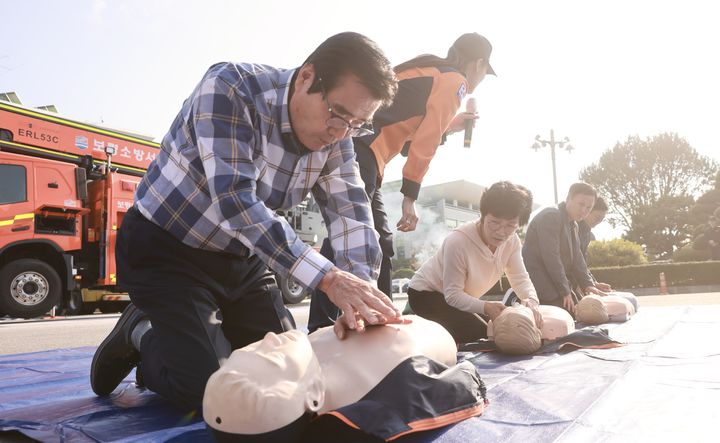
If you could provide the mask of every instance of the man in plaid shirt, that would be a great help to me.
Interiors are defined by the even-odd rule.
[[[335,333],[342,339],[347,329],[364,329],[363,325],[404,321],[389,299],[375,285],[381,255],[367,197],[358,170],[350,137],[372,133],[371,118],[379,107],[391,103],[398,85],[390,64],[376,44],[358,33],[341,33],[324,41],[297,70],[282,70],[263,65],[223,63],[212,66],[184,104],[162,143],[161,150],[137,189],[135,205],[127,213],[119,231],[116,252],[119,284],[129,291],[131,303],[96,352],[91,367],[91,386],[98,395],[109,395],[136,365],[138,381],[184,408],[200,407],[206,381],[232,351],[261,339],[269,331],[280,333],[295,326],[270,270],[324,292],[344,312],[335,325]],[[335,254],[335,265],[300,240],[286,220],[274,211],[290,209],[303,201],[310,191],[319,203]]]

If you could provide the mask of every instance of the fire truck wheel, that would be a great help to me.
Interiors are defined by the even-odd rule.
[[[7,264],[0,272],[0,310],[12,317],[29,318],[40,316],[48,312],[60,301],[62,291],[60,278],[55,270],[43,261],[32,259],[18,259]]]
[[[281,277],[278,274],[277,278],[277,282],[282,294],[285,304],[296,304],[302,302],[307,296],[309,291],[294,280]]]

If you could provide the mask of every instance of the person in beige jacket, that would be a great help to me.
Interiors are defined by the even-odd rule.
[[[420,267],[409,283],[408,300],[412,311],[416,314],[439,323],[449,331],[457,343],[464,343],[487,337],[487,319],[495,319],[506,306],[501,302],[480,300],[481,296],[494,286],[504,273],[521,302],[532,310],[538,326],[542,327],[542,316],[538,308],[538,297],[523,262],[521,241],[517,233],[518,229],[527,223],[532,209],[532,193],[523,186],[504,181],[494,184],[482,194],[480,205],[481,218],[457,228],[446,237],[440,249]]]

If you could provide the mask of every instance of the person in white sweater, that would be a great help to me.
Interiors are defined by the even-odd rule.
[[[480,205],[480,218],[457,228],[446,237],[440,249],[420,267],[409,283],[408,296],[410,307],[415,314],[440,323],[449,331],[457,343],[464,343],[487,337],[487,319],[495,319],[506,306],[501,302],[480,300],[481,296],[494,286],[504,273],[521,302],[532,310],[538,327],[542,328],[542,316],[538,308],[539,302],[535,289],[525,267],[522,256],[522,243],[516,231],[527,223],[532,209],[532,193],[525,187],[504,181],[494,184],[482,194]]]

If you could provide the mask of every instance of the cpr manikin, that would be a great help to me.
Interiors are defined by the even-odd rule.
[[[440,324],[415,316],[405,316],[411,319],[411,323],[369,327],[362,333],[351,331],[343,341],[338,340],[331,327],[321,328],[309,336],[295,329],[280,334],[268,333],[262,340],[235,351],[207,383],[203,403],[203,415],[209,426],[223,433],[249,436],[262,434],[285,428],[310,414],[337,410],[361,399],[402,362],[413,356],[424,356],[448,366],[456,364],[456,345],[451,335]]]
[[[489,322],[488,329],[488,336],[502,352],[521,355],[532,354],[542,346],[543,342],[553,340],[570,334],[575,331],[574,320],[567,311],[559,307],[548,305],[540,305],[539,309],[543,319],[543,329],[537,329],[532,311],[528,308],[515,303],[512,307],[505,308],[494,321]]]
[[[598,296],[596,295],[588,295],[582,298],[576,307],[576,317],[579,322],[594,325],[609,322],[623,322],[628,320],[636,312],[633,304],[624,297],[617,295]]]

